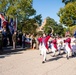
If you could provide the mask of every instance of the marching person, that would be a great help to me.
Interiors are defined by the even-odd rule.
[[[53,54],[53,58],[55,56],[57,49],[57,41],[56,37],[52,36],[51,47]]]
[[[65,48],[67,55],[66,56],[68,60],[71,53],[72,49],[71,48],[71,37],[70,39],[69,35],[67,35],[65,41],[64,39],[65,46],[66,44]]]
[[[59,53],[58,55],[62,54],[61,53],[60,49],[61,51],[61,39],[58,35],[57,41],[57,45]]]
[[[48,46],[47,43],[51,35],[46,36],[46,34],[44,33],[42,38],[41,39],[41,47],[42,45],[41,49],[43,58],[42,63],[45,63],[46,59],[46,51],[48,50]]]
[[[71,39],[71,43],[72,51],[72,55],[74,58],[76,51],[76,42],[75,37],[72,37]]]
[[[52,34],[53,34],[53,29],[51,28],[49,29],[52,29],[52,31],[49,31],[50,34],[46,36],[46,34],[44,32],[43,35],[40,39],[41,41],[41,53],[43,57],[42,63],[45,63],[46,59],[46,53],[48,49],[48,44],[47,43]]]
[[[42,38],[41,35],[38,39],[39,45],[40,55],[42,55],[42,50],[41,49],[42,45],[41,47],[42,39]]]

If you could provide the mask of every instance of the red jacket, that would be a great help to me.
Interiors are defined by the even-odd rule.
[[[47,43],[50,37],[51,36],[45,36],[47,37],[38,38],[38,40],[40,43],[44,43],[45,46],[48,50],[48,44]]]
[[[68,47],[71,49],[71,44],[70,46],[71,40],[71,38],[66,38],[68,39],[64,40],[64,43],[68,43]]]
[[[53,40],[52,41],[53,45],[54,43],[54,48],[58,49],[57,48],[57,40],[55,39]]]
[[[42,41],[42,37],[38,38],[39,45]]]

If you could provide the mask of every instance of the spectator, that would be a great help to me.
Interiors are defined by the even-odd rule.
[[[27,48],[30,48],[31,46],[31,39],[29,35],[27,33],[25,43]]]
[[[22,32],[19,32],[19,45],[22,46]]]
[[[16,47],[16,31],[15,31],[12,37],[13,44],[13,48],[15,51]]]
[[[36,42],[35,37],[33,37],[32,42],[32,48],[35,49],[36,47]]]
[[[0,54],[3,50],[2,49],[2,31],[0,29]]]
[[[3,38],[3,46],[6,47],[7,45],[7,33],[5,28],[2,32]]]
[[[23,33],[22,40],[22,47],[25,48],[25,33]]]

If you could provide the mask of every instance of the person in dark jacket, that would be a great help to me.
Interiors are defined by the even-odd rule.
[[[3,44],[2,41],[3,43],[2,38],[2,31],[0,29],[0,52],[1,54],[3,50],[2,47]]]
[[[22,46],[22,32],[19,32],[18,36],[18,40],[19,46]]]
[[[22,48],[25,48],[25,41],[26,37],[25,39],[25,33],[23,33],[22,38]]]
[[[36,42],[35,37],[33,37],[32,42],[32,48],[35,49],[36,47]]]
[[[5,28],[2,32],[3,38],[3,46],[6,47],[7,47],[7,33]]]

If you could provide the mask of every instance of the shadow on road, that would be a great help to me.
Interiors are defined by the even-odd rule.
[[[47,62],[54,61],[58,60],[59,59],[64,57],[62,56],[56,56],[52,58],[47,60]]]
[[[3,58],[8,57],[12,55],[18,54],[22,54],[24,52],[17,51],[19,52],[15,51],[17,52],[9,52],[4,54],[4,53],[0,55],[0,58]]]
[[[26,51],[28,49],[24,48],[17,48],[16,50],[12,50],[12,48],[5,48],[0,54],[0,58],[3,58],[8,57],[12,55],[18,54],[22,54],[23,52],[21,51]]]

